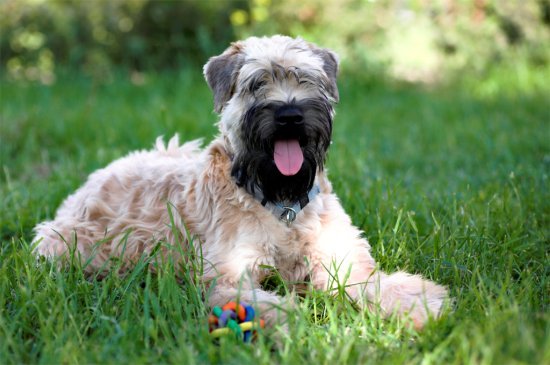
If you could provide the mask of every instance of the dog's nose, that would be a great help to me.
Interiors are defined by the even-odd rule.
[[[298,125],[303,123],[303,114],[299,108],[295,106],[288,106],[288,105],[280,108],[276,111],[275,116],[275,122],[279,125]]]

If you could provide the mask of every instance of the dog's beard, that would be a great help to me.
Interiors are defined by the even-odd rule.
[[[302,200],[312,187],[318,170],[322,170],[331,138],[332,126],[332,106],[328,100],[320,99],[308,99],[288,104],[280,102],[257,102],[249,108],[243,117],[241,135],[244,147],[242,151],[238,151],[233,161],[232,174],[238,185],[246,188],[251,194],[256,195],[259,188],[265,201],[272,202],[296,202]],[[277,165],[274,157],[276,141],[298,141],[303,157],[303,161],[297,172],[283,174]],[[296,125],[278,125],[275,121],[275,112],[284,105],[290,105],[302,111],[303,115],[303,123]]]

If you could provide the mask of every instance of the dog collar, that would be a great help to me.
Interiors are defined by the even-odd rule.
[[[287,224],[288,228],[294,222],[299,212],[320,193],[319,185],[315,184],[309,191],[308,193],[303,195],[297,202],[293,202],[285,201],[272,203],[267,201],[260,189],[254,189],[254,196],[265,208],[269,210],[280,220]]]

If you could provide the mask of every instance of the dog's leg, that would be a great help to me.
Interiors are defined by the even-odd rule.
[[[438,317],[447,296],[447,290],[443,287],[416,275],[410,275],[402,272],[387,274],[376,269],[376,264],[369,251],[370,247],[365,239],[361,238],[361,232],[353,226],[350,219],[334,196],[329,196],[324,203],[329,206],[328,213],[324,218],[320,234],[312,249],[311,254],[312,271],[311,276],[314,286],[320,289],[334,290],[338,285],[345,285],[347,294],[364,308],[371,310],[380,310],[385,317],[395,314],[405,317],[409,316],[417,329],[421,328],[429,317]]]

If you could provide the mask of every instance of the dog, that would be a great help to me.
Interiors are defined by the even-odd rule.
[[[162,255],[170,255],[182,265],[187,265],[181,253],[191,249],[199,250],[204,266],[199,280],[210,283],[208,305],[214,306],[237,300],[254,303],[268,324],[285,323],[281,308],[292,307],[292,299],[262,289],[260,284],[268,273],[266,266],[275,267],[283,279],[289,282],[309,281],[315,288],[329,291],[345,285],[346,294],[365,310],[378,311],[384,316],[409,317],[416,328],[421,328],[429,318],[438,318],[448,298],[447,289],[421,277],[400,272],[388,274],[378,270],[367,241],[352,223],[332,189],[324,165],[331,140],[335,105],[339,100],[337,83],[338,59],[335,53],[297,38],[278,35],[270,37],[253,37],[233,43],[220,55],[209,59],[203,70],[207,82],[213,93],[215,111],[220,114],[218,125],[220,134],[202,150],[200,141],[193,141],[180,145],[177,134],[165,145],[160,137],[153,150],[134,152],[91,174],[85,184],[62,203],[53,220],[35,226],[35,253],[50,258],[64,258],[75,251],[89,273],[108,270],[112,256],[122,257],[124,271],[143,256],[150,254],[159,241],[167,242],[160,249]],[[177,211],[183,223],[174,222],[178,233],[172,228],[168,204]],[[171,250],[169,245],[181,245],[180,250]],[[191,236],[196,238],[194,245],[188,245]]]

